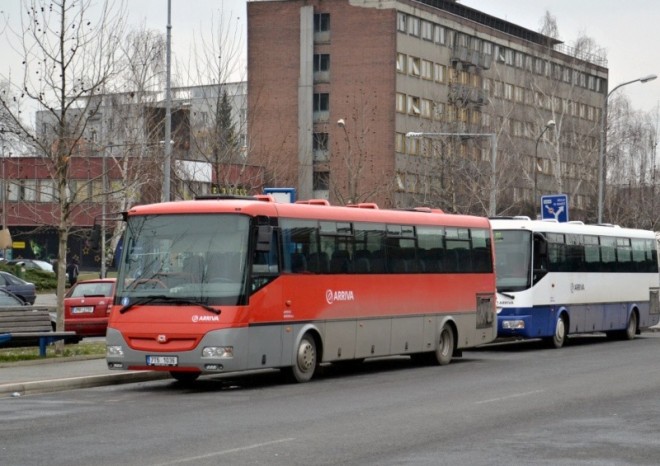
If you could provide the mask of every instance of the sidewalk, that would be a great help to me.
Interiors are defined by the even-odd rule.
[[[93,357],[87,356],[61,359],[43,359],[11,363],[0,364],[0,398],[73,389],[164,379],[169,377],[168,372],[134,371],[112,371],[107,368],[105,358],[97,356]],[[38,294],[35,305],[56,306],[56,294]]]
[[[50,392],[64,390],[149,381],[169,378],[169,374],[165,372],[137,371],[111,371],[107,368],[105,358],[93,357],[95,358],[81,357],[63,360],[51,359],[35,360],[16,363],[10,363],[0,364],[0,398]]]

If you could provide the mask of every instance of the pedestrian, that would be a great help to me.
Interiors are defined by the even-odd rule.
[[[67,265],[66,271],[70,286],[73,286],[76,282],[78,277],[79,271],[78,263],[77,260],[73,259],[71,263]]]

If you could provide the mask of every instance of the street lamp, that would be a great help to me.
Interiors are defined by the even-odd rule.
[[[538,166],[538,147],[539,143],[545,132],[549,129],[553,128],[557,125],[554,120],[549,120],[546,124],[538,137],[536,141],[535,151],[534,168],[534,180],[533,201],[534,205],[537,201],[537,183],[539,167]]]
[[[622,83],[613,88],[607,95],[604,101],[601,120],[600,148],[598,170],[598,223],[602,223],[603,219],[604,186],[605,182],[604,165],[607,123],[607,118],[608,100],[612,93],[623,86],[637,82],[645,83],[653,80],[658,77],[654,73],[646,76]]]
[[[497,185],[496,167],[497,147],[497,138],[495,133],[457,133],[411,132],[406,133],[406,137],[416,138],[425,137],[486,137],[491,139],[491,181],[488,214],[491,217],[495,216],[497,211],[496,203]]]

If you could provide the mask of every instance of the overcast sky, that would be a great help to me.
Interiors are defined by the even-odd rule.
[[[606,50],[610,75],[610,89],[623,82],[651,74],[660,74],[660,0],[527,0],[459,0],[465,5],[509,21],[532,30],[538,30],[546,10],[556,18],[561,40],[568,44],[573,43],[577,37],[583,34],[593,38],[598,45]],[[221,15],[242,33],[243,47],[247,46],[246,33],[246,0],[172,0],[172,40],[175,59],[188,54],[194,31],[210,30],[212,17],[217,21]],[[128,21],[136,25],[144,23],[148,29],[166,30],[167,18],[167,0],[128,0]],[[618,90],[630,98],[635,109],[647,111],[656,111],[660,103],[660,79],[645,84],[635,83]],[[18,20],[20,0],[0,0],[0,11],[13,22]],[[12,63],[13,73],[17,74],[20,63],[13,60],[7,47],[0,46],[0,75],[7,75],[8,63]]]

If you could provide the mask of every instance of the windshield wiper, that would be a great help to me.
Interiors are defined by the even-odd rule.
[[[157,301],[164,301],[168,303],[179,304],[186,304],[197,305],[210,312],[218,315],[222,312],[202,302],[183,298],[174,297],[163,295],[153,295],[136,300],[122,307],[119,312],[122,314],[126,312],[136,305],[142,305]]]
[[[508,293],[501,291],[499,291],[497,292],[507,298],[512,299],[512,300],[515,299],[515,296]]]
[[[222,312],[218,309],[216,309],[202,302],[189,299],[174,297],[170,297],[166,297],[166,301],[176,304],[186,304],[197,305],[208,311],[217,315],[218,315]]]
[[[166,300],[168,296],[162,295],[153,295],[155,296],[150,296],[138,299],[122,307],[119,312],[122,314],[126,312],[136,305],[142,305],[158,300]]]

